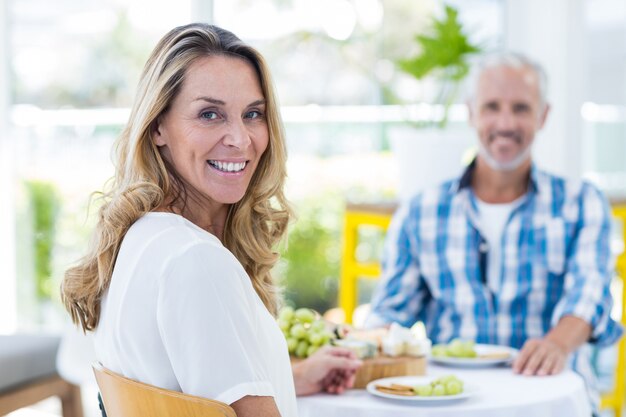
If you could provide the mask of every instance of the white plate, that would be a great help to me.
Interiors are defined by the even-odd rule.
[[[397,400],[424,403],[434,403],[449,402],[468,398],[476,393],[477,389],[464,383],[464,389],[462,393],[455,395],[433,396],[406,396],[390,394],[379,391],[374,387],[377,385],[390,385],[394,383],[405,385],[424,385],[429,383],[438,378],[438,376],[425,376],[421,377],[413,376],[404,376],[400,377],[392,377],[375,380],[367,384],[366,389],[370,394],[380,397]]]
[[[507,346],[483,344],[475,344],[475,350],[478,356],[474,358],[439,357],[431,356],[430,360],[437,363],[446,365],[466,367],[485,367],[511,363],[515,358],[519,352],[517,349]],[[502,358],[482,358],[479,356],[491,354],[505,352],[509,354],[508,357]]]

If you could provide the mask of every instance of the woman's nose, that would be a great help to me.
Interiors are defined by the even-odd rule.
[[[247,128],[242,120],[235,120],[237,121],[227,122],[227,130],[224,136],[223,143],[227,146],[235,147],[241,149],[245,149],[251,142],[250,135]]]

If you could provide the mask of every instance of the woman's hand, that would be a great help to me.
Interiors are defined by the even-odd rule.
[[[353,351],[344,348],[325,346],[306,359],[292,366],[296,392],[298,396],[308,395],[324,391],[325,392],[341,394],[344,390],[353,387],[356,370],[361,366],[362,361],[357,359]]]

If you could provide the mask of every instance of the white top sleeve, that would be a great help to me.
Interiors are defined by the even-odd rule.
[[[230,404],[247,395],[262,396],[276,396],[269,376],[267,359],[262,358],[263,349],[258,344],[257,332],[262,331],[263,326],[259,325],[254,303],[261,301],[250,296],[251,292],[246,287],[253,284],[242,279],[242,268],[229,253],[205,242],[195,242],[171,257],[161,278],[157,303],[157,321],[160,334],[174,372],[183,392],[214,399]]]

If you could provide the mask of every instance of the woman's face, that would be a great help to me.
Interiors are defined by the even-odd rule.
[[[235,203],[242,199],[260,159],[268,145],[269,137],[265,111],[265,99],[255,70],[249,62],[239,58],[224,56],[210,56],[196,60],[188,69],[181,89],[168,110],[159,120],[153,139],[156,145],[160,147],[162,154],[174,167],[183,180],[210,200],[218,209],[224,205]]]

